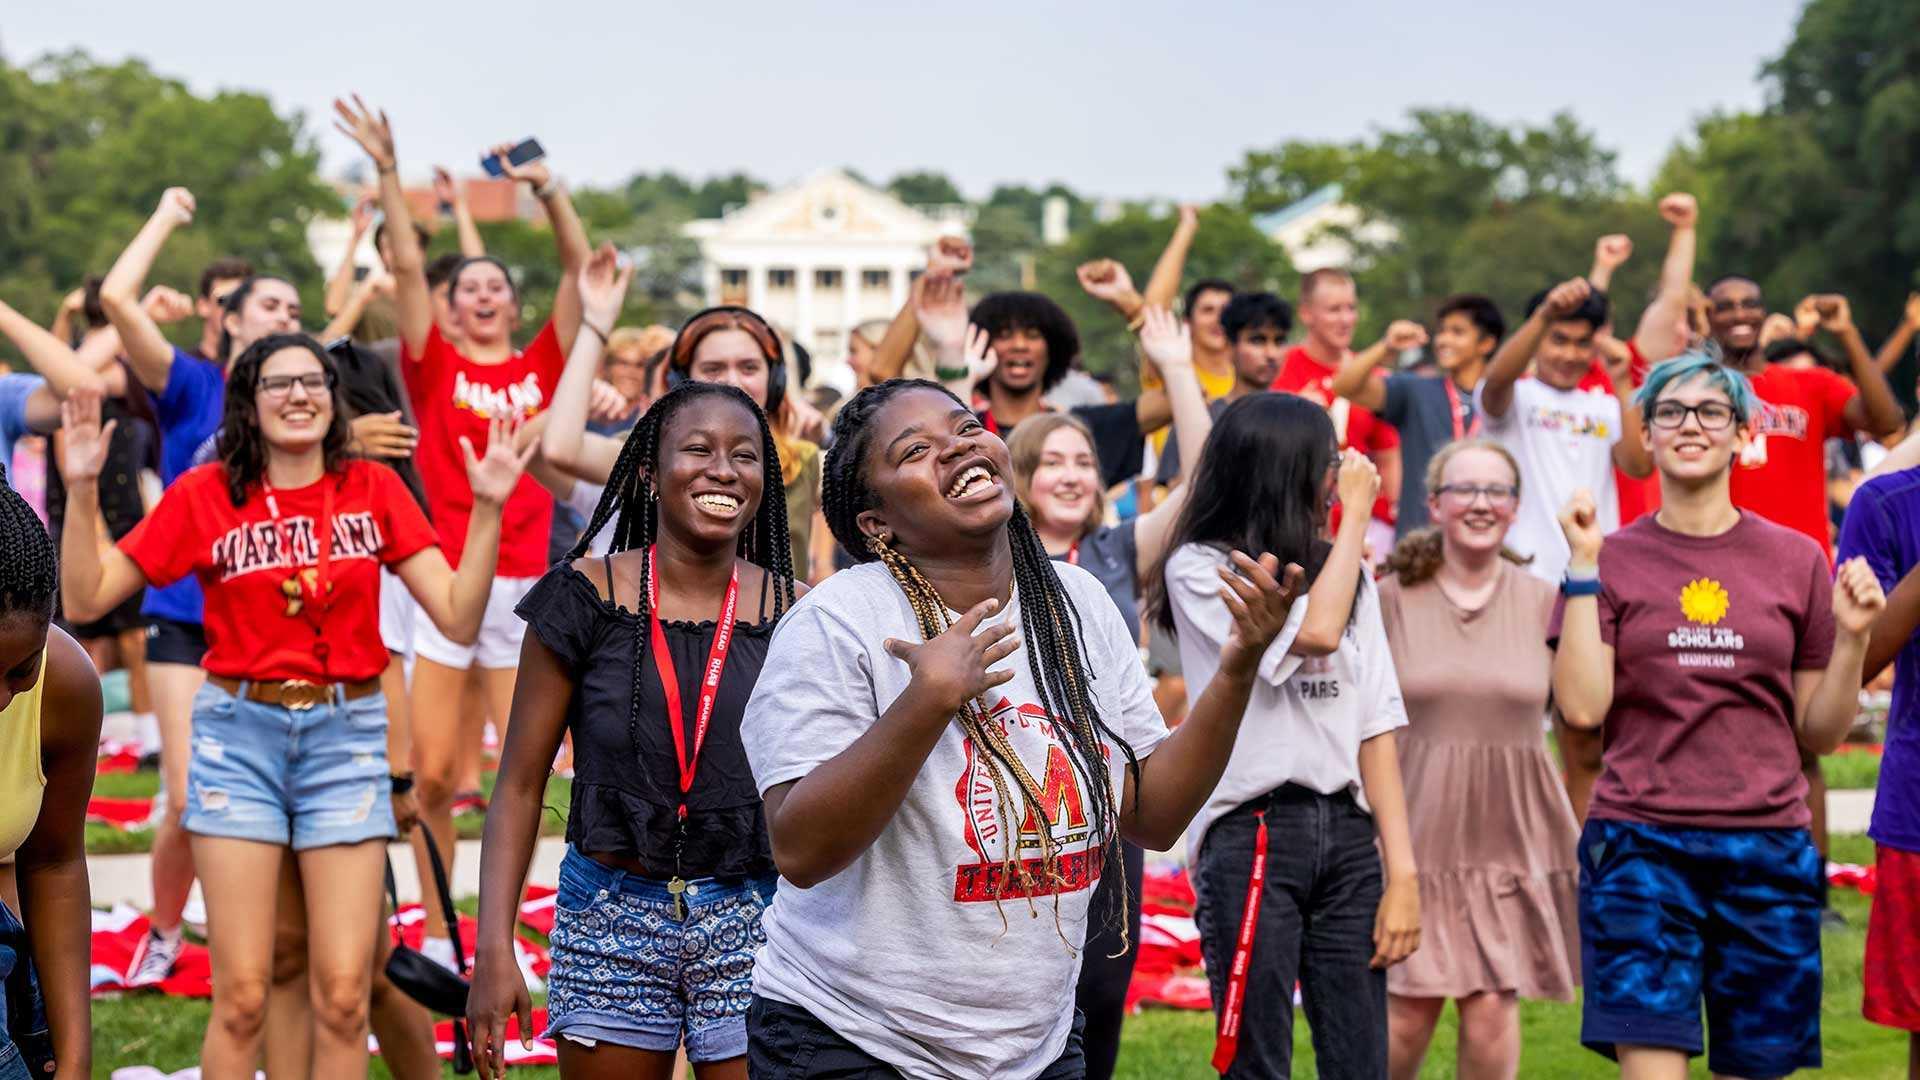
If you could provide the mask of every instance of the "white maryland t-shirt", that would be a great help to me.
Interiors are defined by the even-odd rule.
[[[1408,724],[1374,583],[1363,575],[1349,624],[1335,652],[1323,657],[1299,657],[1289,652],[1309,605],[1306,595],[1296,599],[1285,627],[1264,655],[1225,774],[1188,831],[1190,864],[1196,859],[1210,825],[1233,810],[1290,782],[1330,796],[1347,790],[1367,809],[1357,764],[1360,743]],[[1184,544],[1168,558],[1165,577],[1188,686],[1204,688],[1218,670],[1220,655],[1232,628],[1232,616],[1221,597],[1219,568],[1229,565],[1228,555],[1209,545]]]
[[[1518,554],[1534,556],[1527,569],[1556,585],[1561,580],[1571,554],[1557,517],[1577,489],[1585,488],[1593,494],[1603,535],[1618,529],[1619,515],[1612,449],[1622,436],[1621,406],[1615,395],[1587,390],[1559,390],[1535,378],[1524,378],[1513,384],[1513,400],[1506,415],[1498,417],[1482,407],[1483,381],[1475,392],[1475,407],[1484,418],[1485,433],[1510,451],[1518,462],[1522,479],[1521,503],[1504,543]]]
[[[893,819],[873,845],[843,871],[807,890],[783,880],[763,921],[767,942],[756,957],[755,993],[802,1007],[852,1044],[910,1077],[1032,1077],[1062,1054],[1069,1035],[1087,911],[1104,853],[1093,835],[1089,783],[1039,714],[1025,641],[1019,650],[996,666],[1016,674],[987,698],[990,712],[1046,795],[1067,887],[1056,896],[994,898],[1010,836],[1037,870],[1040,854],[1035,822],[1004,819],[990,774],[956,721],[947,726]],[[799,600],[779,624],[741,726],[748,757],[760,791],[803,777],[864,734],[907,687],[911,671],[883,650],[884,639],[921,640],[905,595],[881,563],[866,563],[837,573]],[[1091,696],[1101,719],[1144,760],[1167,735],[1135,644],[1112,601],[1094,577],[1075,565],[1053,564],[1083,622]],[[1125,753],[1106,746],[1116,804],[1124,785]],[[982,625],[1018,626],[1022,597]]]

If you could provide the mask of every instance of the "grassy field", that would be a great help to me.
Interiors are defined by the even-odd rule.
[[[1861,970],[1868,901],[1856,893],[1842,889],[1834,898],[1849,927],[1825,934],[1824,1069],[1815,1074],[1862,1080],[1897,1080],[1905,1075],[1905,1035],[1870,1025],[1860,1018]],[[114,1001],[97,1001],[94,1006],[96,1075],[107,1076],[114,1067],[151,1063],[169,1071],[193,1064],[208,1015],[208,1004],[137,995]],[[1212,1017],[1205,1013],[1149,1011],[1128,1021],[1117,1075],[1132,1080],[1214,1077],[1207,1063],[1212,1047]],[[1523,1006],[1523,1076],[1552,1078],[1605,1077],[1616,1075],[1608,1062],[1578,1046],[1579,1006],[1531,1001]],[[1446,1079],[1454,1076],[1455,1026],[1450,1012],[1437,1032],[1423,1076]],[[1847,836],[1834,839],[1833,859],[1846,862],[1872,863],[1872,846],[1863,837]],[[1303,1020],[1296,1024],[1296,1077],[1315,1076],[1310,1038]],[[557,1076],[555,1069],[514,1069],[514,1077],[536,1080]],[[1707,1076],[1704,1063],[1696,1062],[1694,1076]],[[376,1063],[373,1075],[384,1078],[389,1074]]]

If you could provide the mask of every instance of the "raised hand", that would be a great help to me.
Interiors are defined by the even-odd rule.
[[[907,693],[916,693],[945,716],[958,712],[967,702],[1014,678],[1012,669],[989,670],[1020,647],[1012,625],[1004,624],[980,630],[980,623],[999,609],[999,601],[991,598],[975,606],[939,635],[919,645],[888,637],[882,645],[888,654],[907,663],[912,674]]]
[[[1597,265],[1610,269],[1617,268],[1630,258],[1633,248],[1631,237],[1624,234],[1609,234],[1599,238],[1596,244],[1594,259]]]
[[[112,434],[117,425],[117,420],[101,425],[101,394],[93,390],[74,390],[61,405],[63,451],[60,462],[61,475],[68,485],[96,481],[103,470]]]
[[[1390,352],[1397,354],[1426,345],[1429,339],[1428,333],[1424,326],[1417,322],[1403,319],[1392,322],[1387,329],[1383,341]]]
[[[488,504],[496,507],[503,506],[515,489],[524,470],[538,449],[538,441],[530,441],[523,451],[516,453],[514,446],[521,424],[518,420],[510,421],[496,418],[490,421],[488,442],[483,454],[477,456],[469,439],[464,435],[458,439],[475,504]]]
[[[922,278],[923,286],[915,299],[915,315],[922,333],[936,352],[951,355],[963,348],[967,322],[967,312],[964,300],[964,287],[959,279],[950,275],[927,275]]]
[[[1345,516],[1359,515],[1364,520],[1371,515],[1380,484],[1380,479],[1376,465],[1358,449],[1348,448],[1342,454],[1336,481],[1336,489]]]
[[[967,328],[963,355],[967,373],[966,380],[969,388],[988,377],[997,367],[997,356],[991,346],[991,334],[983,328],[970,324]]]
[[[166,325],[184,320],[194,314],[194,300],[174,289],[163,285],[152,286],[142,300],[141,306],[156,324]]]
[[[1833,591],[1832,605],[1837,628],[1841,633],[1863,637],[1870,632],[1875,621],[1886,606],[1886,598],[1881,585],[1864,557],[1856,556],[1838,568]]]
[[[1797,335],[1804,339],[1811,336],[1820,326],[1821,317],[1816,304],[1817,296],[1809,295],[1801,300],[1794,308],[1793,319]]]
[[[1572,553],[1571,564],[1586,567],[1596,566],[1604,538],[1598,522],[1597,507],[1590,491],[1582,488],[1576,490],[1558,516],[1561,527]]]
[[[1218,569],[1224,585],[1219,592],[1233,619],[1233,625],[1223,649],[1221,667],[1245,673],[1254,669],[1269,646],[1284,627],[1295,599],[1299,594],[1304,575],[1299,564],[1288,564],[1282,572],[1276,555],[1264,554],[1257,561],[1237,550],[1230,553],[1230,565]]]
[[[780,410],[784,417],[784,428],[789,436],[796,439],[818,443],[825,437],[826,421],[824,414],[799,394],[790,394],[785,397]]]
[[[350,449],[365,456],[389,460],[411,458],[418,442],[418,430],[402,421],[402,412],[395,411],[384,413],[368,413],[355,417],[350,423]]]
[[[634,271],[632,263],[621,256],[610,242],[604,242],[591,256],[579,274],[579,290],[583,316],[591,326],[599,328],[602,333],[609,332],[621,312]]]
[[[1608,376],[1617,385],[1623,383],[1631,384],[1632,375],[1631,368],[1632,354],[1628,345],[1613,335],[1610,330],[1597,333],[1594,338],[1594,347],[1600,354]]]
[[[1200,209],[1196,204],[1183,203],[1177,207],[1177,225],[1182,228],[1195,228],[1198,224]]]
[[[942,236],[929,248],[926,272],[928,276],[941,276],[962,277],[971,269],[974,253],[969,242],[959,237]]]
[[[492,145],[487,154],[496,159],[505,176],[510,179],[526,183],[536,191],[546,188],[552,182],[552,173],[544,159],[517,165],[512,163],[509,156],[516,144],[511,142]]]
[[[164,191],[153,215],[153,219],[165,221],[174,226],[179,227],[191,224],[197,210],[197,202],[193,194],[185,187],[170,187]]]
[[[630,401],[610,383],[603,379],[595,378],[591,384],[588,417],[590,421],[605,422],[617,422],[625,419],[632,414],[637,404]]]
[[[59,307],[59,311],[69,316],[78,314],[83,310],[85,303],[86,289],[78,288],[72,290],[64,296]]]
[[[1694,227],[1697,223],[1698,210],[1697,203],[1693,195],[1683,192],[1674,192],[1663,197],[1658,204],[1658,211],[1663,220],[1676,229]]]
[[[1562,318],[1577,310],[1591,296],[1593,289],[1591,282],[1583,277],[1568,280],[1554,287],[1548,294],[1540,308],[1549,318]]]
[[[452,205],[458,201],[459,196],[454,179],[448,169],[441,165],[434,165],[433,170],[433,188],[437,203]]]
[[[1837,294],[1819,294],[1812,298],[1815,310],[1819,318],[1819,327],[1831,333],[1839,336],[1853,329],[1849,302],[1844,296]]]
[[[381,171],[393,169],[397,161],[394,139],[389,121],[383,110],[377,113],[366,105],[358,95],[353,94],[351,104],[337,97],[333,103],[336,114],[335,128],[355,141]]]
[[[356,202],[351,215],[352,234],[357,238],[363,235],[372,228],[376,214],[379,208],[377,196],[371,193],[362,195]]]
[[[1794,318],[1778,312],[1768,313],[1763,321],[1759,336],[1759,347],[1763,350],[1774,341],[1795,337],[1805,337]]]
[[[481,1080],[505,1078],[505,1030],[509,1017],[517,1017],[519,1038],[524,1049],[533,1047],[532,1003],[522,975],[514,958],[512,945],[508,944],[504,950],[482,949],[476,953],[466,1011],[474,1063]]]
[[[1135,292],[1129,273],[1123,265],[1114,259],[1100,258],[1081,264],[1075,271],[1081,287],[1091,296],[1111,304],[1116,303]]]
[[[1191,332],[1187,325],[1165,308],[1149,307],[1143,313],[1144,321],[1139,334],[1140,343],[1149,360],[1164,372],[1170,368],[1183,368],[1193,366]]]

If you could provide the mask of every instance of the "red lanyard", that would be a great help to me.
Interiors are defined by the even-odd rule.
[[[1481,417],[1476,412],[1470,426],[1463,427],[1463,416],[1465,411],[1457,388],[1451,376],[1442,375],[1441,379],[1448,399],[1454,440],[1478,436],[1481,429]]]
[[[1079,565],[1080,540],[1075,540],[1070,546],[1065,556],[1065,561],[1071,565]]]
[[[988,432],[997,436],[1001,433],[999,427],[993,415],[990,401],[982,397],[976,396],[973,402],[973,407],[982,424]]]
[[[657,571],[657,549],[657,544],[648,551],[648,601],[653,660],[662,684],[678,765],[681,800],[677,817],[683,821],[687,815],[686,799],[695,778],[700,750],[703,746],[717,698],[717,692],[733,632],[738,590],[738,568],[734,568],[723,602],[701,685],[691,755],[687,751],[681,695],[674,663],[668,648],[659,611]]]
[[[1267,848],[1267,830],[1263,811],[1256,812],[1257,827],[1250,878],[1241,922],[1231,963],[1212,1062],[1214,1069],[1224,1075],[1236,1056],[1245,1003],[1246,984],[1263,890]]]
[[[317,567],[311,589],[297,561],[289,530],[281,516],[276,494],[271,484],[264,484],[266,505],[290,576],[282,584],[282,591],[290,600],[284,615],[303,617],[318,638],[322,635],[325,617],[330,610],[332,597],[330,563],[335,485],[332,476],[322,476],[322,517],[312,524]],[[326,671],[330,648],[326,641],[318,639],[313,648],[322,672]]]

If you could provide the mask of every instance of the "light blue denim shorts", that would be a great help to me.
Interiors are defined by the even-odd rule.
[[[209,682],[197,693],[193,706],[189,793],[182,826],[192,834],[288,845],[297,851],[395,836],[387,748],[387,714],[384,694],[374,693],[348,702],[336,686],[332,700],[304,710],[252,701]]]

